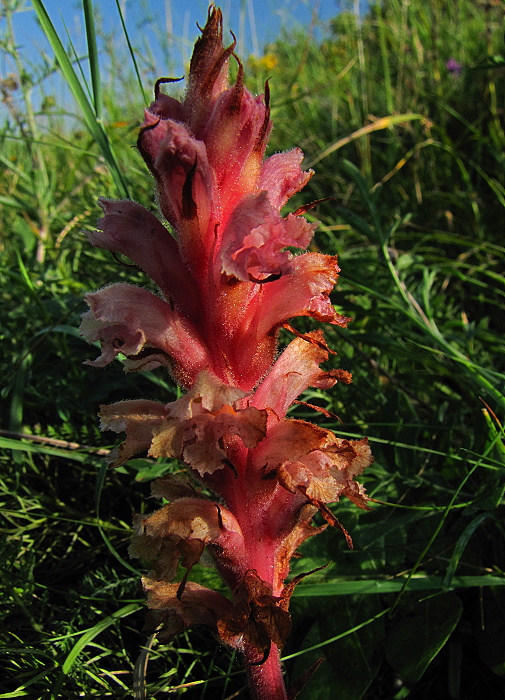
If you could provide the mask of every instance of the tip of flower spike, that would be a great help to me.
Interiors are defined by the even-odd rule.
[[[260,154],[264,152],[272,126],[270,119],[271,110],[270,109],[270,90],[268,80],[265,84],[264,102],[265,104],[265,112],[262,124],[255,142],[254,151]]]
[[[213,3],[210,3],[208,8],[207,19],[206,25],[202,28],[198,23],[196,23],[199,30],[203,33],[207,30],[211,30],[215,26],[220,33],[222,39],[222,10]]]
[[[209,8],[207,22],[203,28],[199,27],[202,34],[196,41],[191,59],[189,79],[190,87],[188,93],[195,87],[197,92],[210,93],[217,81],[220,85],[224,79],[227,83],[227,69],[226,62],[235,49],[236,44],[235,40],[231,46],[225,49],[223,45],[223,20],[221,10],[212,4]],[[226,75],[222,75],[224,67]]]

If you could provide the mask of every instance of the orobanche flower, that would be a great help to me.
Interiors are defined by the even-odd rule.
[[[152,494],[166,503],[148,517],[137,516],[130,554],[151,563],[152,569],[143,581],[151,611],[146,625],[167,640],[189,624],[204,624],[244,655],[254,697],[269,700],[287,698],[278,655],[290,631],[289,599],[300,576],[287,583],[290,560],[303,541],[333,524],[347,534],[327,505],[345,496],[362,508],[367,508],[367,495],[355,479],[373,461],[367,440],[342,440],[325,428],[286,416],[291,405],[308,386],[325,389],[352,381],[348,371],[320,369],[330,352],[320,330],[299,334],[286,323],[293,317],[306,316],[343,327],[350,320],[336,313],[329,298],[339,273],[336,256],[306,251],[316,227],[298,211],[283,216],[280,211],[313,175],[301,169],[303,154],[297,149],[263,158],[271,128],[268,83],[263,96],[253,97],[243,86],[243,66],[234,54],[235,44],[223,46],[221,11],[211,7],[205,27],[195,45],[184,99],[180,102],[162,91],[163,78],[155,85],[155,100],[146,111],[137,146],[156,182],[160,219],[133,201],[99,200],[105,215],[90,238],[92,245],[126,255],[157,284],[158,294],[120,282],[85,296],[91,309],[83,315],[81,332],[90,342],[101,341],[102,354],[89,364],[103,368],[121,353],[127,372],[165,366],[186,393],[176,401],[165,404],[147,400],[125,401],[101,407],[101,428],[126,433],[126,438],[110,459],[115,467],[139,453],[182,460],[187,470],[187,481],[168,475],[154,482]],[[206,548],[233,595],[230,600],[187,579]],[[280,355],[276,338],[282,325],[296,335]],[[229,59],[237,61],[237,78],[231,86],[228,77]],[[317,529],[310,523],[318,511],[328,524]],[[215,496],[206,499],[200,486]]]

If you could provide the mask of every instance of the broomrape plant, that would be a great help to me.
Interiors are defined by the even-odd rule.
[[[290,631],[289,599],[301,575],[286,583],[290,559],[303,541],[332,525],[346,532],[326,505],[346,496],[359,507],[367,509],[367,495],[355,479],[373,460],[367,440],[345,440],[307,421],[287,418],[289,407],[308,386],[326,389],[352,380],[347,371],[320,369],[330,352],[319,329],[300,335],[286,323],[293,317],[306,316],[343,327],[350,320],[336,313],[329,298],[339,273],[336,257],[313,252],[292,255],[290,248],[307,249],[316,226],[302,216],[308,206],[282,217],[279,210],[307,183],[313,171],[301,171],[302,153],[298,148],[263,159],[271,128],[268,83],[263,96],[253,97],[243,86],[243,66],[234,54],[235,44],[223,46],[221,11],[211,7],[204,29],[194,48],[186,93],[182,103],[161,91],[165,78],[156,81],[154,101],[146,111],[137,146],[156,182],[159,207],[171,230],[145,208],[130,201],[100,200],[105,215],[90,238],[92,245],[126,255],[156,282],[160,295],[121,282],[85,296],[91,309],[83,317],[81,332],[90,342],[101,341],[102,355],[88,364],[102,368],[122,353],[128,372],[166,366],[186,394],[167,405],[147,400],[125,401],[101,407],[101,428],[127,434],[111,461],[115,468],[143,450],[153,457],[180,458],[189,473],[186,481],[169,475],[154,482],[151,495],[168,502],[150,516],[137,516],[130,555],[152,562],[152,570],[143,579],[149,610],[146,628],[166,641],[190,624],[207,624],[223,641],[243,653],[254,697],[270,700],[287,698],[280,663],[280,651]],[[232,595],[231,599],[190,581],[190,572],[207,547]],[[278,356],[277,335],[283,325],[296,336]],[[229,85],[228,64],[232,56],[238,63],[236,82]],[[313,527],[312,517],[319,512],[328,524]],[[180,565],[186,570],[181,581],[173,582]],[[198,490],[199,484],[214,496],[208,499]]]

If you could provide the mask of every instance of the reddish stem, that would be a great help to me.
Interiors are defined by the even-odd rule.
[[[283,678],[280,659],[280,651],[276,645],[272,644],[269,655],[266,661],[260,665],[253,665],[254,661],[257,661],[258,654],[257,650],[251,649],[244,650],[244,653],[252,700],[288,700],[288,696],[286,690]]]
[[[244,559],[242,565],[233,569],[221,567],[218,557],[216,562],[224,578],[233,590],[240,584],[247,571],[253,570],[266,583],[270,585],[274,596],[279,596],[282,588],[277,569],[276,552],[278,541],[271,531],[271,524],[267,524],[262,516],[261,500],[265,493],[265,486],[259,474],[251,468],[248,452],[238,443],[231,454],[233,463],[237,471],[235,478],[225,478],[219,473],[214,477],[213,489],[222,494],[227,506],[240,524],[244,539]],[[285,687],[281,665],[279,648],[272,642],[267,659],[261,663],[261,651],[248,645],[244,645],[243,654],[252,700],[287,700],[288,696]]]

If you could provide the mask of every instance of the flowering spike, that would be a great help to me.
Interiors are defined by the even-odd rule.
[[[280,212],[314,174],[302,169],[303,154],[298,148],[263,159],[271,127],[269,81],[262,96],[253,97],[244,86],[244,67],[235,54],[236,40],[224,47],[221,11],[212,6],[191,60],[186,94],[181,101],[161,92],[160,86],[176,79],[159,78],[139,132],[138,148],[155,180],[161,215],[160,219],[136,203],[99,200],[105,214],[89,237],[92,245],[126,256],[156,283],[160,295],[121,282],[86,296],[90,309],[83,317],[81,332],[90,342],[101,341],[102,353],[91,365],[103,367],[120,354],[129,371],[166,367],[187,393],[167,404],[144,400],[125,401],[101,407],[101,428],[127,434],[110,461],[116,467],[142,451],[156,458],[180,459],[189,477],[183,481],[169,474],[153,483],[152,496],[168,501],[148,516],[136,516],[130,554],[152,564],[144,583],[150,609],[146,630],[161,627],[160,639],[169,639],[190,624],[206,624],[244,655],[254,696],[263,700],[287,700],[278,656],[291,628],[287,604],[300,575],[285,585],[291,559],[302,542],[331,526],[340,529],[352,547],[350,535],[327,506],[345,496],[361,508],[368,509],[366,492],[355,480],[373,460],[367,440],[345,440],[310,422],[287,418],[287,412],[309,386],[325,389],[352,381],[348,371],[320,369],[332,352],[319,329],[301,333],[288,324],[291,317],[304,316],[343,327],[351,320],[337,313],[329,297],[340,273],[336,256],[306,251],[316,227],[302,216],[313,204],[304,205],[286,216]],[[191,571],[207,548],[234,597],[231,601],[190,581]],[[282,325],[296,336],[277,357],[277,336]],[[234,84],[229,84],[228,63],[232,55],[239,66]],[[318,511],[327,524],[314,528],[311,520]],[[206,500],[195,484],[202,484],[214,497]]]

